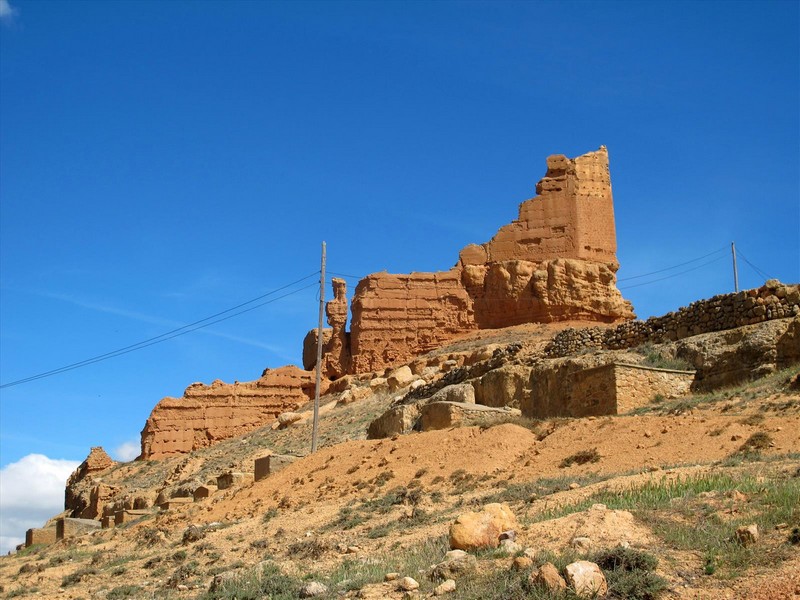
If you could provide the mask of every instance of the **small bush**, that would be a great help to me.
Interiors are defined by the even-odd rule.
[[[273,507],[266,511],[262,517],[262,523],[266,525],[269,521],[278,516],[278,510]]]
[[[792,530],[789,536],[789,541],[792,545],[796,545],[800,544],[800,528],[796,527],[792,529]]]
[[[173,588],[198,574],[198,564],[195,560],[190,562],[180,565],[167,580],[167,586]]]
[[[609,587],[609,596],[616,598],[631,600],[656,600],[667,587],[666,580],[654,573],[645,571],[614,571],[606,573]]]
[[[672,370],[692,370],[693,366],[686,360],[668,355],[651,343],[645,343],[633,350],[645,357],[641,365]]]
[[[609,596],[633,600],[655,600],[667,588],[667,581],[653,572],[657,568],[658,558],[648,553],[630,548],[625,548],[620,546],[609,550],[604,550],[595,554],[593,560],[606,574],[609,586]]]
[[[122,585],[124,586],[119,586],[110,590],[106,596],[106,600],[121,600],[127,598],[136,597],[142,589],[138,586],[134,585]]]
[[[83,568],[69,575],[63,577],[62,580],[61,587],[68,587],[77,584],[93,575],[97,573],[96,569],[90,567],[88,568]]]
[[[619,546],[612,549],[601,551],[594,555],[593,561],[603,570],[646,571],[654,571],[658,564],[658,559],[654,556],[648,553],[631,548],[627,548]]]
[[[308,558],[316,560],[320,558],[331,549],[327,543],[318,539],[309,539],[303,541],[297,542],[290,545],[287,550],[289,554],[297,558],[307,559]]]
[[[574,464],[580,465],[590,463],[595,463],[599,461],[601,457],[596,448],[589,450],[583,450],[563,459],[559,466],[562,468],[568,467]]]
[[[757,451],[769,448],[773,441],[771,437],[768,433],[761,431],[752,434],[742,445],[738,450],[740,453],[757,452]]]
[[[266,598],[273,600],[296,600],[299,596],[300,588],[302,583],[298,580],[282,573],[276,565],[268,563],[260,570],[256,570],[243,574],[223,583],[205,595],[203,600],[259,600]]]
[[[194,525],[190,525],[184,532],[182,538],[182,543],[185,544],[193,543],[202,539],[205,537],[205,532],[201,528]]]
[[[372,528],[367,534],[368,539],[375,539],[387,536],[391,530],[391,525],[383,525]]]

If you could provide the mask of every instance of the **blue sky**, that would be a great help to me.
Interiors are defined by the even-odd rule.
[[[518,203],[532,196],[549,154],[579,155],[605,144],[611,156],[621,279],[665,268],[727,247],[732,240],[764,274],[786,281],[800,281],[798,149],[798,4],[794,2],[178,2],[101,2],[0,0],[0,379],[6,383],[141,341],[270,291],[318,269],[320,241],[327,240],[330,270],[354,275],[448,269],[464,244],[489,240],[498,227],[515,218]],[[307,290],[204,330],[88,367],[3,390],[0,399],[0,468],[36,452],[55,459],[81,460],[93,444],[124,456],[157,401],[197,381],[255,379],[265,367],[300,362],[302,337],[316,322],[316,292]],[[641,317],[664,313],[694,300],[732,290],[731,260],[721,252],[713,263],[677,277],[623,290]],[[746,264],[740,264],[741,287],[759,286],[764,279]]]

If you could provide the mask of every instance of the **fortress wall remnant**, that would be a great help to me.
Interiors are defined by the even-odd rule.
[[[560,154],[548,157],[546,175],[536,186],[537,196],[520,204],[518,219],[502,227],[488,243],[469,245],[460,252],[457,264],[449,271],[433,273],[390,274],[377,272],[361,280],[356,288],[352,303],[349,368],[331,368],[336,359],[326,357],[326,371],[357,373],[380,369],[411,359],[471,330],[503,327],[531,322],[549,322],[574,319],[609,323],[634,318],[630,303],[624,300],[615,285],[618,267],[612,196],[607,149],[602,148],[572,160]]]
[[[313,397],[314,378],[312,373],[293,366],[265,371],[261,378],[252,382],[226,384],[218,380],[209,386],[199,383],[192,384],[186,390],[182,398],[164,398],[156,405],[146,423],[141,435],[142,459],[158,459],[185,453],[214,444],[218,441],[245,434],[275,419],[279,413],[295,410]]]

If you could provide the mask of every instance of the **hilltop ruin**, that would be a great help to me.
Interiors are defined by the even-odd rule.
[[[346,306],[344,280],[334,280],[335,298],[328,305],[328,319],[332,329],[323,360],[323,372],[332,379],[343,374],[374,371],[399,363],[437,347],[459,335],[477,329],[493,329],[528,323],[576,320],[608,323],[634,318],[632,308],[616,288],[616,239],[608,154],[605,147],[570,160],[564,155],[548,156],[546,176],[536,185],[536,196],[520,204],[518,219],[500,229],[489,242],[462,248],[456,265],[446,272],[401,274],[375,273],[358,282],[352,304],[351,333],[345,334]],[[316,346],[316,335],[306,337],[306,369],[314,369],[315,361],[307,348]]]
[[[323,373],[329,381],[351,374],[375,372],[410,360],[472,330],[501,328],[526,323],[545,323],[566,320],[611,323],[634,318],[631,303],[623,299],[615,284],[618,268],[612,194],[607,149],[602,148],[571,160],[563,155],[548,156],[546,175],[536,184],[536,196],[521,203],[518,219],[500,228],[491,241],[461,249],[457,263],[450,270],[436,273],[370,274],[358,283],[350,308],[352,315],[350,332],[346,331],[348,307],[345,280],[333,279],[334,297],[325,307],[330,328],[324,335]],[[210,386],[191,384],[181,399],[163,398],[152,411],[141,436],[142,459],[157,459],[188,452],[251,431],[286,411],[294,410],[310,398],[316,359],[316,332],[309,332],[304,341],[304,369],[289,366],[267,372],[256,382],[229,384],[215,382]]]

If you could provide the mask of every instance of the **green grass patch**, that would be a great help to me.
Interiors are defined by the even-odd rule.
[[[727,578],[738,576],[746,567],[767,565],[784,560],[788,555],[790,545],[767,553],[757,546],[745,548],[734,541],[734,532],[738,526],[755,522],[763,532],[772,529],[779,523],[796,523],[800,518],[800,506],[796,500],[800,495],[800,478],[790,478],[761,480],[749,474],[735,475],[720,473],[713,473],[701,476],[651,482],[637,489],[620,492],[599,492],[576,504],[543,512],[534,517],[536,521],[544,521],[587,509],[594,503],[604,503],[611,509],[628,509],[649,526],[664,543],[672,549],[695,551],[706,557],[705,573]],[[725,493],[738,490],[750,498],[736,518],[725,518],[707,502],[709,492],[721,508],[725,503]]]

